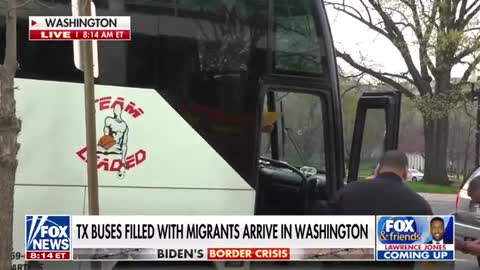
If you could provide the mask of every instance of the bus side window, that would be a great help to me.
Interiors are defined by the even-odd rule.
[[[274,16],[275,46],[273,67],[276,73],[283,73],[304,75],[311,76],[325,76],[326,72],[324,57],[326,55],[322,33],[315,23],[315,19],[313,10],[315,9],[315,1],[309,0],[276,0],[274,3]]]

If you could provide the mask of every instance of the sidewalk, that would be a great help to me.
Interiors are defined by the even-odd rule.
[[[426,199],[428,200],[443,201],[455,201],[456,197],[456,194],[446,194],[428,193],[418,193]]]

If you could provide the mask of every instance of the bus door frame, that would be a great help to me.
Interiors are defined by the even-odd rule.
[[[256,145],[258,146],[256,152],[258,161],[260,157],[261,131],[262,114],[265,94],[270,91],[276,92],[281,91],[286,91],[294,93],[308,94],[319,98],[322,103],[322,118],[324,129],[325,163],[326,188],[327,194],[327,200],[332,198],[340,186],[339,182],[341,181],[340,171],[336,168],[341,164],[336,164],[339,152],[342,148],[338,149],[338,142],[335,136],[335,128],[341,128],[336,126],[334,107],[332,86],[325,82],[324,80],[300,76],[276,75],[270,75],[260,78],[259,105],[259,109],[257,125]],[[277,147],[277,154],[281,148],[277,139],[277,145],[272,147],[272,158],[273,156],[273,147]],[[273,131],[276,131],[277,125],[275,125]],[[270,134],[273,138],[274,133]],[[259,169],[257,164],[257,171]],[[270,104],[267,106],[270,108]]]
[[[364,93],[360,98],[358,102],[351,147],[349,162],[347,183],[349,183],[357,180],[359,171],[360,159],[366,120],[368,110],[375,109],[383,109],[385,113],[385,126],[386,128],[384,138],[384,152],[390,150],[394,150],[398,148],[401,105],[401,93],[396,91],[392,91],[390,92],[378,92]]]

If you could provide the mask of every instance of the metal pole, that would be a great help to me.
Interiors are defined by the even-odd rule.
[[[480,163],[479,159],[480,155],[479,156],[480,146],[480,97],[479,99],[480,95],[478,93],[474,93],[477,98],[477,105],[476,109],[477,113],[476,120],[476,135],[475,154],[475,169],[479,167]]]
[[[88,188],[89,215],[99,215],[98,181],[96,146],[96,128],[95,105],[95,89],[93,61],[93,50],[92,41],[84,41],[81,46],[83,51],[84,87],[85,117],[87,149],[87,166]],[[91,16],[91,0],[85,0],[81,2],[80,10],[82,16]],[[97,261],[92,261],[90,264],[90,269],[95,270],[99,270],[102,268],[101,262]]]
[[[94,71],[93,66],[93,56],[92,41],[83,41],[82,44],[84,68],[84,84],[85,110],[87,153],[87,165],[88,189],[89,215],[99,215],[98,181],[96,145],[96,128],[95,105]],[[91,16],[91,0],[85,0],[82,4],[83,16]]]

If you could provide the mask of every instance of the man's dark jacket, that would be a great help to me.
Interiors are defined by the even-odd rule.
[[[382,173],[371,181],[357,181],[347,185],[337,193],[334,200],[330,205],[329,210],[331,214],[336,215],[433,215],[432,210],[428,202],[421,196],[412,190],[404,183],[400,177],[393,173]],[[369,262],[364,263],[358,262],[352,262],[344,264],[355,269],[360,266],[365,266],[374,267],[371,269],[414,269],[414,262],[399,262],[391,263]]]
[[[421,196],[412,190],[404,183],[400,177],[393,173],[382,173],[373,180],[366,182],[357,181],[349,184],[339,191],[331,205],[331,210],[333,214],[342,215],[433,215],[432,210],[428,202]]]

